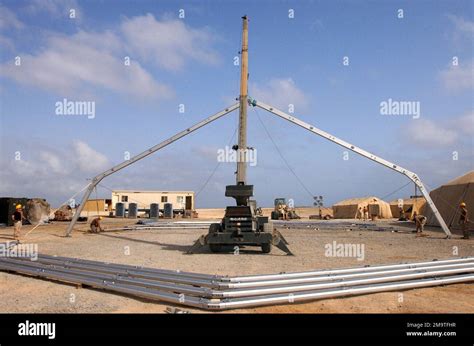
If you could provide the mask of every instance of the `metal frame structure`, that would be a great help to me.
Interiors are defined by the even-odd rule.
[[[239,103],[235,104],[230,107],[207,118],[185,130],[154,146],[135,156],[129,160],[125,161],[94,177],[84,193],[81,203],[77,209],[66,231],[66,236],[70,236],[84,206],[90,195],[99,182],[106,177],[144,158],[187,135],[233,111],[239,108],[239,131],[238,144],[237,149],[247,151],[247,105],[257,106],[275,115],[301,127],[328,140],[386,167],[406,176],[419,188],[433,212],[441,227],[446,234],[448,239],[452,236],[450,231],[420,179],[416,174],[408,170],[349,143],[315,127],[284,112],[262,102],[249,99],[248,94],[248,18],[244,15],[243,20],[241,61],[242,61],[241,71]],[[234,188],[250,188],[249,192],[254,190],[252,185],[246,185],[246,168],[247,163],[243,160],[238,160],[237,164],[236,185],[227,187],[231,188],[229,194],[226,188],[226,196],[235,197],[238,205],[247,205],[248,200],[248,196],[242,196],[242,190],[234,191]]]
[[[162,142],[152,147],[133,157],[129,160],[123,162],[94,177],[84,193],[81,203],[77,209],[66,231],[66,236],[70,236],[84,206],[96,186],[106,177],[154,153],[172,143],[187,135],[212,122],[239,108],[239,104],[237,103],[205,119],[182,131]]]
[[[354,152],[381,165],[404,175],[413,181],[423,195],[432,211],[448,238],[453,236],[430,196],[417,174],[391,162],[377,156],[365,150],[343,140],[316,127],[265,103],[249,98],[248,103],[253,106],[256,106],[282,118],[328,140]],[[121,163],[94,177],[85,192],[81,202],[66,232],[66,236],[70,236],[74,226],[85,204],[93,190],[100,182],[104,178],[148,156],[187,135],[233,111],[241,107],[237,103],[203,120],[171,137],[166,140]],[[245,170],[241,177],[245,178]]]
[[[369,293],[392,291],[474,281],[474,257],[460,258],[427,262],[418,262],[401,264],[286,273],[232,277],[157,269],[63,257],[41,255],[34,261],[27,257],[0,258],[0,270],[39,277],[127,294],[157,301],[161,301],[208,310],[220,310],[278,304],[287,304],[296,302]]]
[[[409,178],[419,189],[423,195],[444,232],[445,232],[448,238],[452,235],[450,231],[426,189],[417,174],[391,162],[377,156],[369,152],[343,140],[297,118],[260,101],[254,100],[249,100],[249,104],[259,107],[277,116],[301,127],[315,134],[354,152],[381,165],[391,169]]]

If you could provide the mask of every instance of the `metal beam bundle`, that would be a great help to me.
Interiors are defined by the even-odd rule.
[[[345,222],[324,222],[319,221],[301,222],[297,222],[273,220],[274,226],[285,229],[298,230],[344,230],[363,231],[386,232],[409,233],[414,233],[415,231],[409,228],[400,226],[386,226],[382,224],[369,224]],[[187,223],[173,222],[146,222],[145,224],[126,226],[120,227],[108,228],[103,232],[133,231],[148,230],[207,230],[212,222],[191,222]]]
[[[140,297],[208,310],[220,310],[278,304],[288,304],[319,299],[407,289],[468,282],[474,281],[474,257],[424,262],[327,270],[233,277],[157,269],[63,257],[39,255],[37,260],[33,261],[28,258],[16,258],[0,257],[0,270],[93,287]]]
[[[200,230],[209,228],[210,223],[206,224],[201,224],[191,225],[193,224],[185,225],[169,223],[165,223],[161,224],[157,223],[155,224],[145,225],[129,226],[109,228],[106,229],[105,232],[124,231],[130,231],[149,230],[172,229],[186,230],[189,229],[200,229]]]

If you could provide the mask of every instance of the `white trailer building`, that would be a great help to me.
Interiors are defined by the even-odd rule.
[[[157,203],[160,205],[160,209],[163,208],[164,203],[171,203],[174,209],[193,210],[195,209],[194,202],[194,191],[161,191],[139,190],[112,190],[112,203],[114,210],[116,203],[120,202],[124,203],[126,208],[128,207],[128,203],[137,203],[139,209],[148,209],[152,203]]]

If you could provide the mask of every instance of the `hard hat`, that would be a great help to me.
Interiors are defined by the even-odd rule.
[[[16,209],[21,209],[22,207],[22,205],[21,204],[17,204],[16,207]]]
[[[465,207],[467,205],[465,204],[467,203],[464,202],[460,203],[461,208],[462,207]]]

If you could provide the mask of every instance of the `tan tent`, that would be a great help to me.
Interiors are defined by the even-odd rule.
[[[470,171],[464,175],[449,182],[430,192],[430,195],[449,228],[460,228],[458,224],[459,220],[459,204],[464,201],[467,205],[468,213],[470,219],[474,219],[474,171]],[[427,216],[427,224],[440,226],[430,208],[426,206],[425,211],[425,216]]]
[[[423,214],[425,209],[426,202],[425,198],[420,196],[421,197],[414,198],[395,200],[390,202],[390,206],[391,212],[393,217],[398,218],[400,217],[399,207],[401,202],[403,206],[404,213],[406,218],[412,219],[415,211],[418,214]]]
[[[112,203],[111,199],[89,199],[85,204],[83,210],[83,211],[87,212],[98,213],[106,211],[112,211]]]
[[[392,218],[392,214],[390,209],[390,205],[386,202],[376,197],[365,197],[361,198],[355,198],[344,200],[333,205],[333,210],[334,218],[346,219],[349,218],[357,218],[359,208],[368,207],[369,217],[373,215],[378,218]]]

